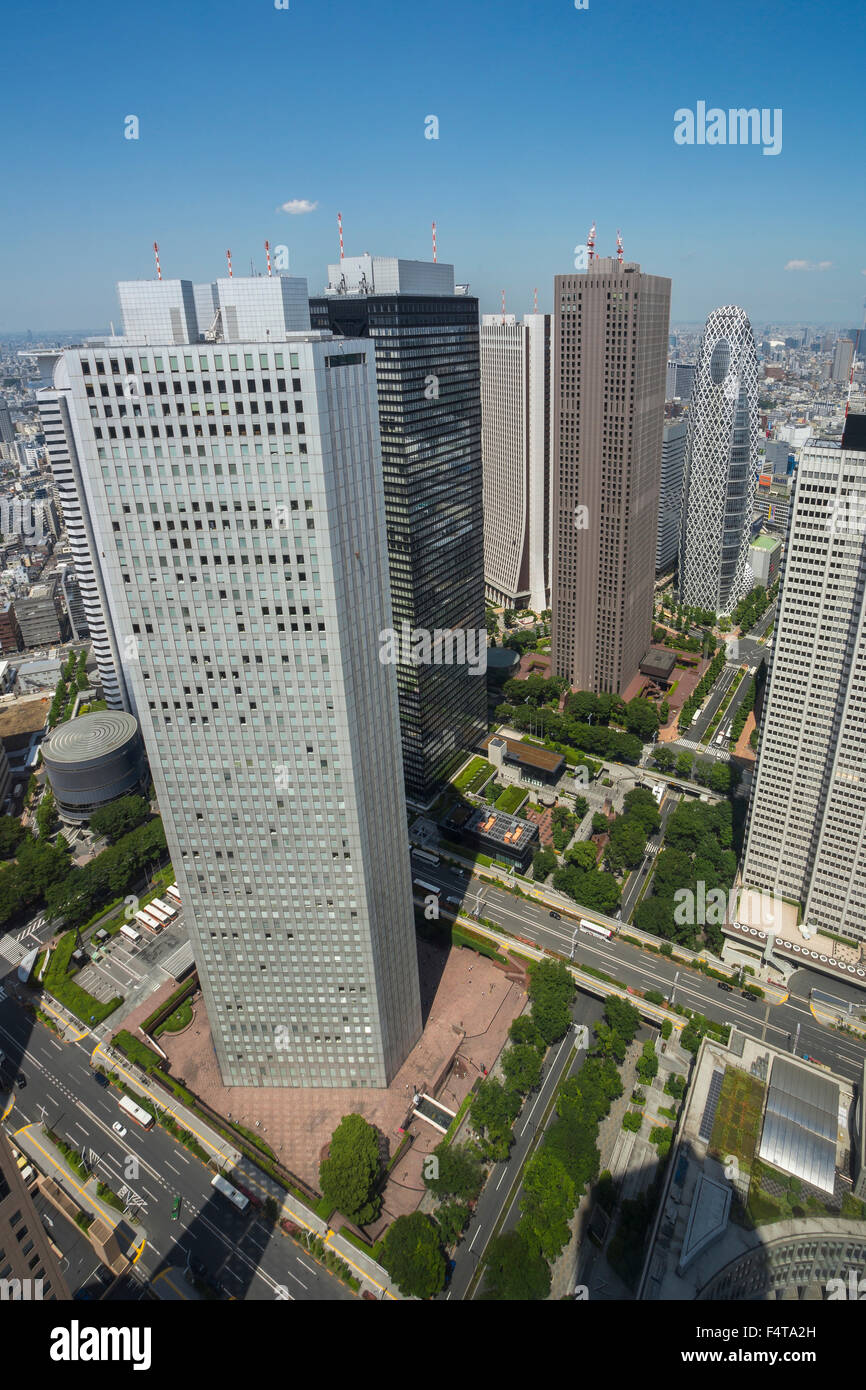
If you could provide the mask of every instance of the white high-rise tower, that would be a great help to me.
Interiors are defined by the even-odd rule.
[[[162,313],[158,282],[127,287],[127,341],[66,351],[55,370],[54,393],[63,397],[83,481],[82,495],[106,596],[106,621],[120,656],[130,705],[140,720],[192,940],[219,1066],[226,1085],[381,1087],[389,1082],[421,1033],[421,1022],[395,670],[379,661],[380,633],[391,624],[391,609],[374,361],[370,343],[294,327],[295,288],[262,278],[217,285],[221,318],[249,328],[244,341],[156,342],[150,332]],[[264,321],[268,340],[251,336]]]
[[[754,337],[747,315],[737,306],[724,306],[709,314],[701,343],[690,405],[679,558],[679,598],[685,604],[728,615],[753,584],[748,563],[751,515],[757,475],[758,416],[757,361]]]

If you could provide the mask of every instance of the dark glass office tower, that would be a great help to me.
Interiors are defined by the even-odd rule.
[[[452,266],[365,256],[345,259],[330,269],[329,292],[310,301],[311,326],[348,337],[374,339],[394,627],[399,633],[404,622],[412,629],[484,632],[485,624],[478,300],[454,289]],[[486,681],[465,665],[397,665],[406,795],[414,803],[427,804],[462,753],[475,747],[486,731]]]

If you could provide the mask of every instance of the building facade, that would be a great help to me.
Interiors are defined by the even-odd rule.
[[[550,491],[550,375],[551,315],[533,314],[518,323],[514,315],[483,315],[480,339],[483,468],[484,472],[484,565],[486,597],[513,610],[528,607],[539,613],[549,605]]]
[[[831,381],[835,384],[841,385],[847,383],[850,375],[854,351],[854,343],[850,339],[840,338],[835,344],[833,360],[830,373]]]
[[[477,299],[455,292],[453,266],[363,255],[329,266],[329,293],[309,301],[312,327],[374,342],[394,628],[482,633],[485,629],[479,337]],[[406,792],[413,804],[427,805],[464,751],[474,749],[486,730],[486,684],[465,665],[399,663],[397,669]]]
[[[702,338],[690,410],[679,559],[678,591],[681,603],[728,615],[753,585],[748,556],[757,466],[758,424],[757,356],[753,332],[745,311],[735,306],[725,306],[710,313]]]
[[[785,556],[774,645],[751,801],[743,873],[744,883],[800,902],[807,923],[862,942],[866,936],[866,567],[866,418],[850,416],[842,446],[806,446],[798,466]]]
[[[0,1301],[69,1301],[70,1294],[51,1244],[34,1205],[27,1183],[21,1175],[28,1167],[19,1168],[5,1133],[0,1129]]]
[[[678,399],[685,403],[690,401],[693,389],[696,369],[696,363],[686,363],[675,361],[668,361],[666,379],[666,400]]]
[[[142,729],[187,920],[224,1085],[379,1087],[388,1084],[422,1031],[410,878],[402,811],[402,773],[395,670],[379,661],[379,635],[391,617],[374,368],[370,343],[285,329],[282,342],[155,343],[128,349],[135,370],[162,406],[120,447],[112,442],[108,409],[125,365],[99,344],[65,353],[62,366],[89,488],[90,517],[104,574],[108,623],[123,654],[123,679]],[[137,313],[152,314],[145,289],[158,296],[153,283],[136,292]]]
[[[655,568],[658,575],[672,568],[677,559],[681,521],[687,435],[687,419],[681,419],[664,425],[663,432],[660,493]]]
[[[555,277],[553,346],[552,621],[552,671],[578,688],[619,694],[635,678],[651,637],[660,486],[670,295],[670,280],[642,273],[638,264],[596,257],[585,273]]]

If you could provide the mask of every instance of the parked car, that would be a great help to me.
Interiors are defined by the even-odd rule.
[[[112,1126],[113,1131],[118,1134],[122,1138],[127,1136],[127,1129],[119,1121],[115,1121]]]
[[[729,992],[732,992],[732,986],[724,981],[717,981],[717,987],[722,990]]]
[[[550,917],[557,920],[561,920],[561,915],[559,912],[551,910],[549,913]]]
[[[176,1195],[174,1199],[171,1214],[171,1220],[177,1220],[179,1216],[181,1207],[181,1195]]]
[[[18,1089],[23,1089],[27,1085],[26,1078],[24,1073],[19,1073],[16,1078],[15,1084]]]
[[[95,1071],[93,1074],[97,1085],[103,1088],[108,1088],[109,1084],[108,1080],[101,1072]]]

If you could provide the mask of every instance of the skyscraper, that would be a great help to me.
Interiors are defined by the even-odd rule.
[[[804,447],[796,475],[772,659],[750,809],[743,875],[745,885],[777,893],[805,906],[805,922],[860,941],[866,940],[866,576],[866,416],[849,416],[841,447],[822,442]]]
[[[290,327],[295,295],[278,284],[245,284],[237,277],[227,293],[219,282],[220,320],[265,315],[272,340],[141,343],[138,326],[161,318],[160,284],[141,282],[126,295],[130,341],[116,351],[93,345],[64,353],[55,375],[55,390],[65,396],[83,466],[87,510],[107,596],[106,619],[121,652],[130,705],[141,725],[189,926],[219,1066],[226,1085],[366,1087],[387,1085],[422,1031],[410,875],[402,814],[402,773],[395,673],[379,660],[379,634],[391,621],[374,371],[369,344]],[[136,390],[123,398],[130,362]]]
[[[727,615],[753,585],[748,559],[758,454],[757,361],[754,337],[747,315],[737,306],[724,306],[709,314],[701,343],[689,416],[678,578],[679,598],[685,604]]]
[[[329,265],[329,293],[309,301],[312,326],[342,335],[374,341],[394,627],[424,630],[485,630],[478,303],[454,285],[453,266],[365,255]],[[406,791],[413,803],[427,804],[451,768],[486,732],[486,682],[463,665],[401,663],[397,668]]]
[[[11,418],[11,414],[9,408],[4,402],[0,401],[0,444],[12,444],[16,438],[16,430]]]
[[[0,1298],[48,1301],[70,1301],[70,1292],[26,1184],[17,1165],[5,1133],[0,1129],[0,1279],[4,1288]]]
[[[685,363],[674,361],[668,361],[666,377],[666,399],[670,400],[677,399],[687,402],[691,399],[696,369],[696,363]]]
[[[847,384],[850,375],[854,350],[854,344],[851,339],[841,338],[836,341],[831,371],[831,381],[835,384]]]
[[[540,613],[549,602],[550,431],[550,367],[551,315],[526,315],[521,325],[513,315],[483,315],[481,321],[481,352],[482,453],[484,472],[484,562],[486,596],[508,608],[528,607]]]
[[[673,567],[677,557],[681,519],[687,433],[687,419],[681,419],[665,424],[663,430],[660,494],[655,568],[658,575]]]
[[[595,257],[586,273],[556,276],[554,298],[552,565],[552,654],[554,674],[567,678],[573,686],[601,692],[623,692],[635,676],[651,640],[671,281],[642,273],[638,264]]]

